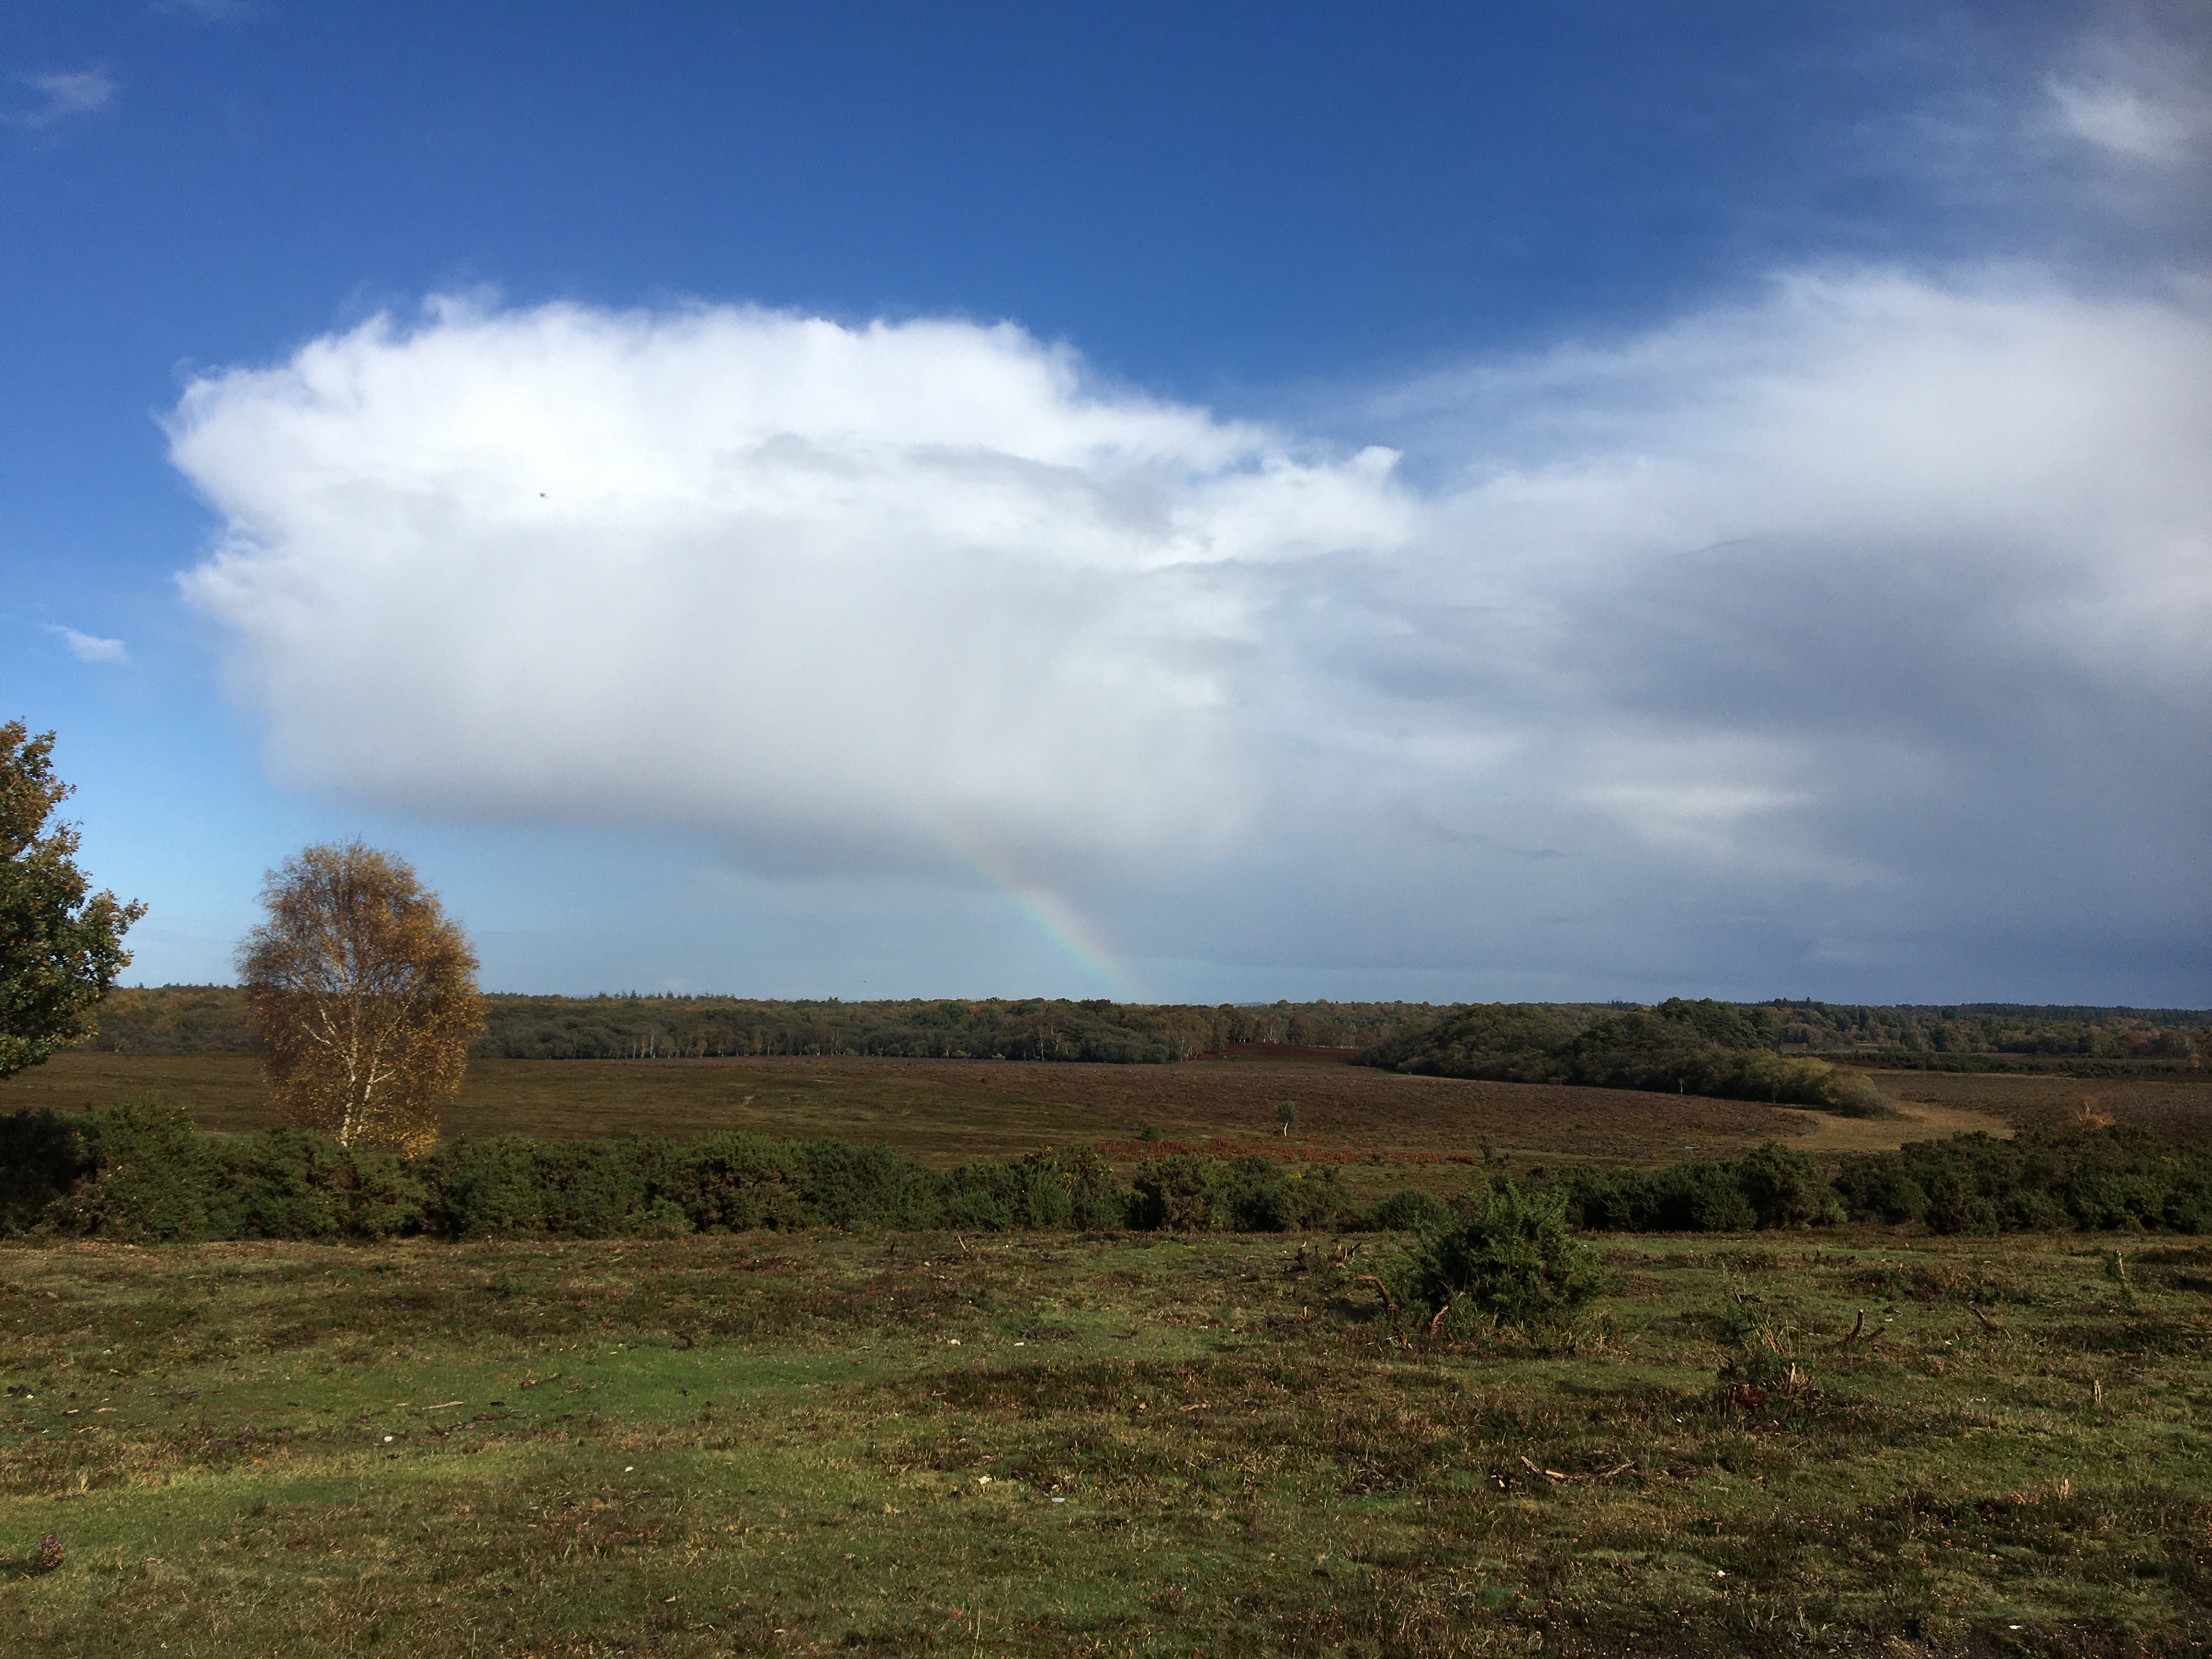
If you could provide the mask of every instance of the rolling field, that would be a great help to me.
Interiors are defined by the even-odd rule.
[[[1480,1159],[1487,1147],[1516,1164],[1570,1159],[1644,1164],[1733,1155],[1773,1139],[1836,1152],[1894,1146],[1903,1139],[2059,1121],[2091,1097],[2108,1115],[2197,1133],[2212,1125],[2212,1080],[2130,1079],[2098,1084],[2043,1077],[1874,1074],[1902,1115],[1893,1120],[1850,1120],[1744,1102],[1597,1089],[1407,1077],[1341,1063],[1273,1057],[1126,1066],[857,1058],[599,1061],[476,1060],[447,1123],[451,1136],[522,1133],[543,1138],[622,1133],[683,1137],[724,1128],[881,1143],[938,1164],[1022,1154],[1049,1146],[1105,1143],[1123,1164],[1143,1154],[1137,1137],[1149,1127],[1162,1139],[1198,1146],[1216,1139],[1285,1155],[1347,1159],[1346,1177],[1368,1186],[1362,1167],[1389,1173],[1382,1184],[1451,1184],[1465,1178],[1435,1158]],[[73,1111],[125,1097],[155,1095],[185,1107],[204,1129],[235,1132],[276,1126],[253,1060],[242,1055],[122,1056],[76,1051],[0,1084],[0,1110],[45,1105]],[[1288,1098],[1300,1107],[1293,1133],[1276,1136],[1275,1104]]]

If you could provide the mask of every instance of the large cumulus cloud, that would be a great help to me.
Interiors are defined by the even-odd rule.
[[[286,772],[387,805],[453,816],[671,823],[712,834],[757,869],[954,871],[969,859],[1083,896],[1142,955],[1245,961],[1534,972],[1563,988],[1695,980],[1718,988],[1822,965],[1932,994],[2038,951],[2052,965],[2131,952],[2160,985],[2201,971],[2212,532],[2212,326],[2187,283],[2148,298],[2087,298],[2014,272],[1951,281],[1863,271],[1807,275],[1641,337],[1460,368],[1332,410],[1328,444],[1108,386],[1018,330],[939,320],[863,325],[726,307],[644,313],[445,304],[313,342],[283,363],[198,380],[173,416],[173,456],[227,526],[185,589],[222,627],[232,673]]]
[[[1077,360],[1012,329],[937,320],[861,326],[726,307],[623,315],[562,306],[505,313],[444,302],[409,330],[380,319],[266,370],[227,374],[193,385],[174,417],[175,458],[232,526],[224,549],[185,580],[191,598],[232,630],[239,686],[268,716],[273,751],[285,770],[419,810],[674,821],[712,830],[757,860],[832,867],[941,860],[948,845],[1022,863],[1124,862],[1232,837],[1267,783],[1241,744],[1237,664],[1253,650],[1252,574],[1273,562],[1401,546],[1414,520],[1383,453],[1305,459],[1273,433],[1088,383]]]

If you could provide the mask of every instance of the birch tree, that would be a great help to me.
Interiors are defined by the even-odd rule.
[[[309,846],[268,876],[262,896],[269,915],[239,947],[239,970],[251,999],[269,1087],[289,1121],[349,1145],[381,1146],[411,1155],[436,1142],[444,1107],[462,1082],[469,1044],[483,1026],[483,1003],[476,984],[477,959],[467,939],[404,860],[355,842]]]

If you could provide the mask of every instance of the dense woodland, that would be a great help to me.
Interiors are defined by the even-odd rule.
[[[1131,1063],[1170,1063],[1249,1042],[1363,1050],[1379,1063],[1448,1074],[1564,1079],[1577,1066],[1596,1081],[1607,1035],[1634,1036],[1636,1005],[1279,1002],[1268,1005],[1149,1005],[1058,1000],[781,1000],[632,994],[579,998],[495,994],[487,998],[487,1029],[472,1052],[481,1057],[529,1059],[665,1059],[746,1055],[872,1055]],[[2212,1012],[1991,1005],[1870,1007],[1788,1000],[1743,1005],[1672,999],[1656,1012],[1720,1048],[1976,1069],[2124,1063],[2187,1065],[2212,1051]],[[95,1049],[139,1054],[252,1051],[254,1043],[245,994],[228,986],[112,989],[100,1006]],[[1542,1058],[1580,1041],[1583,1046],[1566,1071]]]

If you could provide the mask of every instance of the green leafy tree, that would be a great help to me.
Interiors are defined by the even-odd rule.
[[[92,1035],[97,1002],[131,957],[120,944],[124,933],[146,912],[143,903],[118,902],[112,891],[90,894],[88,880],[73,861],[80,840],[73,824],[47,822],[73,787],[53,776],[51,760],[53,732],[31,737],[22,721],[0,724],[0,1077],[22,1070]]]

